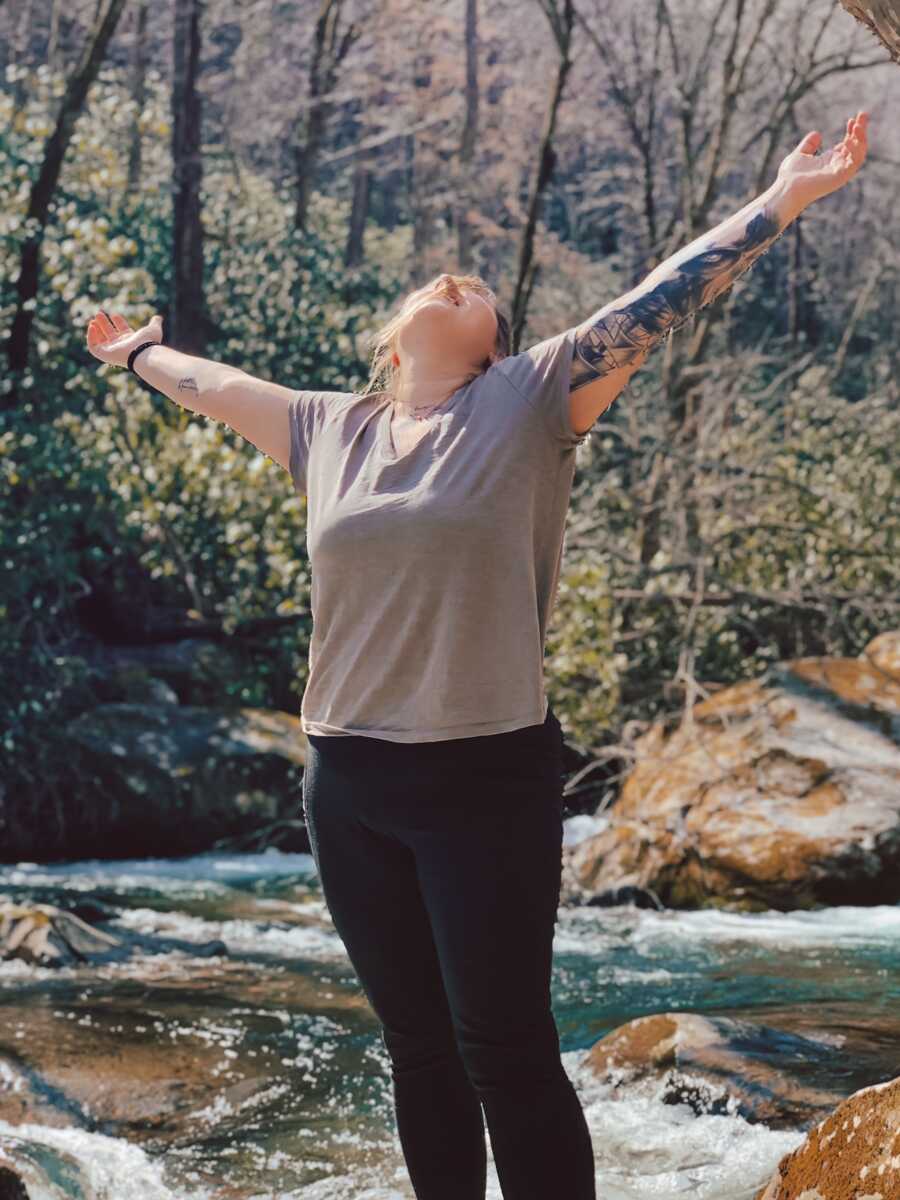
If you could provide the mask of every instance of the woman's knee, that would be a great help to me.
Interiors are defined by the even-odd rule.
[[[442,1066],[449,1060],[459,1059],[459,1050],[451,1028],[437,1027],[414,1032],[401,1032],[384,1025],[381,1031],[381,1039],[390,1057],[393,1074],[410,1074]]]
[[[468,1075],[474,1087],[480,1091],[554,1081],[565,1073],[561,1060],[558,1032],[552,1012],[527,1026],[512,1026],[490,1033],[457,1030],[457,1044]]]

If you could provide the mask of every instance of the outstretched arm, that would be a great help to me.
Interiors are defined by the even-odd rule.
[[[570,417],[573,431],[584,434],[612,402],[657,344],[725,290],[761,256],[809,203],[848,182],[865,159],[867,112],[849,120],[843,141],[820,157],[814,157],[821,138],[816,131],[805,136],[794,151],[783,160],[775,183],[741,210],[666,260],[633,290],[600,309],[577,327],[571,376]]]
[[[234,366],[186,353],[162,344],[162,317],[157,313],[146,326],[134,330],[122,314],[99,311],[88,323],[87,342],[89,352],[102,361],[125,367],[131,351],[146,342],[160,342],[142,351],[133,364],[133,370],[144,382],[184,408],[225,423],[287,470],[290,456],[289,401],[298,394],[296,389],[257,378]]]

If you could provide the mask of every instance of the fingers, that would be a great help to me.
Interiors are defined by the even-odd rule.
[[[837,170],[844,183],[854,175],[865,160],[867,148],[867,130],[869,115],[866,110],[860,110],[856,116],[848,119],[846,134],[836,148],[838,163]]]
[[[861,162],[865,155],[867,142],[867,129],[869,113],[862,111],[853,120],[848,143],[852,158]]]
[[[869,113],[865,110],[859,110],[856,116],[848,118],[844,137],[833,149],[835,157],[840,163],[840,170],[854,169],[858,168],[864,160],[867,146],[867,132]]]
[[[107,340],[109,335],[108,331],[109,319],[99,314],[91,318],[88,324],[88,343],[99,344]]]
[[[111,334],[109,320],[96,315],[89,323],[88,330],[88,343],[97,346],[104,344],[114,335],[114,330]]]
[[[800,152],[809,155],[814,155],[821,143],[821,134],[817,131],[813,131],[804,136],[799,145]]]
[[[96,319],[92,319],[88,324],[87,335],[87,344],[90,351],[95,352],[105,342],[106,338],[105,334],[101,332],[96,323]]]
[[[132,331],[130,324],[121,313],[109,313],[101,308],[98,313],[88,322],[87,339],[89,347],[102,345]]]
[[[869,115],[865,110],[861,110],[855,117],[848,120],[848,130],[844,140],[855,141],[864,144],[866,139]]]
[[[101,329],[109,336],[116,334],[116,326],[114,321],[111,316],[101,309],[99,316],[95,318]]]
[[[107,314],[105,310],[100,310],[107,318],[114,329],[118,332],[128,332],[131,328],[126,319],[120,313]]]

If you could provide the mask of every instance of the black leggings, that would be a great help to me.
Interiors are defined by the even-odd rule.
[[[312,736],[303,779],[303,809],[324,900],[381,1028],[390,1061],[398,1134],[417,1200],[483,1200],[486,1186],[485,1119],[504,1200],[596,1200],[592,1143],[581,1106],[561,1061],[558,1033],[551,1007],[552,942],[560,894],[562,830],[562,732],[550,708],[545,722],[505,733],[434,742],[400,743],[356,735]]]

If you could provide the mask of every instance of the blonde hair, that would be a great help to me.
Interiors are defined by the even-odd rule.
[[[449,286],[437,287],[444,275],[439,275],[422,287],[408,294],[395,314],[369,338],[371,350],[371,361],[369,378],[361,394],[365,395],[375,391],[385,391],[393,393],[398,371],[392,360],[395,352],[395,340],[415,303],[427,293],[443,294]],[[497,320],[497,333],[492,354],[487,357],[479,370],[473,372],[472,379],[487,370],[492,360],[507,357],[510,349],[510,321],[498,307],[496,295],[481,277],[476,275],[446,275],[447,279],[453,281],[459,289],[468,288],[480,294],[493,305]]]

